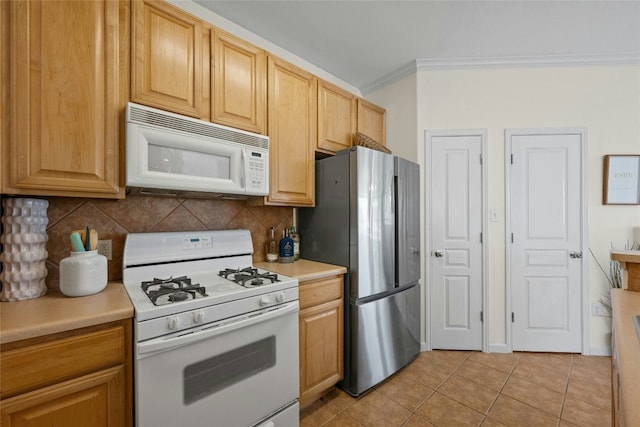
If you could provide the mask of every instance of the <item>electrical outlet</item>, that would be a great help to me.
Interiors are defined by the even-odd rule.
[[[603,305],[599,302],[593,302],[592,305],[592,316],[597,317],[605,317],[609,316]]]
[[[98,240],[97,248],[98,254],[105,256],[108,260],[112,260],[112,240]]]

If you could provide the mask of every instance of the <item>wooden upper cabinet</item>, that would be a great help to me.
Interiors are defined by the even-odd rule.
[[[356,96],[345,90],[319,79],[318,86],[318,136],[316,150],[334,155],[339,150],[350,148],[352,144],[352,137],[356,130],[357,111],[356,100]]]
[[[10,64],[4,74],[2,83],[7,89],[9,105],[4,116],[9,118],[8,130],[3,133],[9,136],[4,148],[4,193],[31,195],[51,195],[114,198],[124,197],[124,187],[120,185],[120,145],[124,132],[124,126],[120,119],[128,95],[129,39],[129,1],[42,1],[2,1],[3,17],[8,16],[9,29],[3,31],[2,51],[8,50]]]
[[[270,139],[270,193],[264,204],[273,205],[298,206],[313,206],[315,202],[315,187],[314,150],[317,132],[317,80],[315,76],[281,59],[269,55],[268,60],[268,124]]]
[[[386,132],[385,115],[386,113],[384,109],[368,101],[358,98],[357,103],[357,131],[366,135],[382,145],[386,145]]]
[[[257,133],[266,134],[266,92],[267,66],[266,53],[262,50],[253,45],[221,31],[215,30],[212,34],[211,46],[213,46],[212,65],[212,109],[211,120],[217,123],[238,128]]]
[[[203,117],[203,23],[196,18],[165,2],[149,0],[133,0],[132,75],[132,101],[177,113],[199,118]]]

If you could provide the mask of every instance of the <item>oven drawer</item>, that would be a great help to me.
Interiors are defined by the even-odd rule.
[[[0,363],[2,367],[1,394],[4,398],[72,378],[104,368],[121,364],[125,357],[125,334],[124,327],[120,325],[66,338],[39,343],[2,352]]]
[[[331,301],[341,299],[343,294],[343,282],[341,277],[333,277],[331,278],[306,282],[302,282],[299,287],[299,301],[301,310],[306,308],[311,307]]]

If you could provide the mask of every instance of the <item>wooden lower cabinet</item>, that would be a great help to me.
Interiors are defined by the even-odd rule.
[[[96,426],[115,427],[132,425],[131,319],[25,341],[3,345],[0,355],[0,365],[2,369],[0,413],[0,425],[7,427],[66,426]]]
[[[622,411],[623,407],[622,397],[620,393],[620,373],[618,355],[615,339],[615,331],[612,330],[611,345],[612,352],[611,359],[612,389],[611,397],[612,395],[612,426],[617,427],[624,426],[625,424]]]
[[[1,418],[1,425],[7,427],[19,426],[23,427],[51,426],[124,426],[125,406],[123,390],[125,379],[125,369],[123,365],[114,367],[59,384],[2,401]]]
[[[343,312],[343,280],[341,275],[332,278],[303,282],[299,284],[300,298],[299,330],[300,338],[300,405],[304,407],[321,397],[343,378]]]

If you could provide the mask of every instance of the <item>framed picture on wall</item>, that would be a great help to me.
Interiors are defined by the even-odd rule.
[[[603,204],[632,205],[640,204],[640,155],[604,155],[604,167]]]

